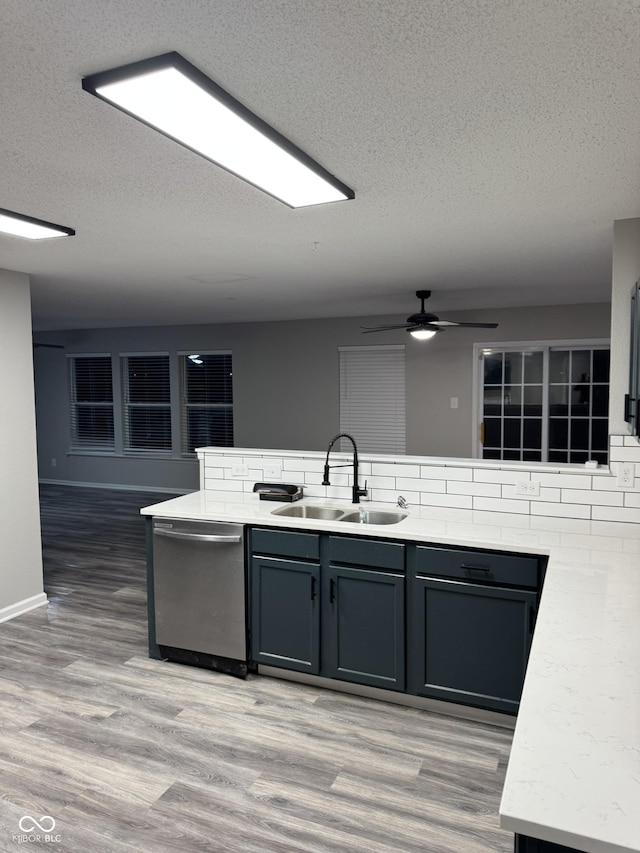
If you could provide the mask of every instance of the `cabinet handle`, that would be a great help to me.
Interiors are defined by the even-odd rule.
[[[311,601],[315,600],[316,596],[316,580],[315,576],[311,576]]]
[[[529,611],[529,634],[533,635],[535,625],[536,617],[536,612],[533,606],[530,606]]]
[[[488,566],[478,565],[465,564],[461,564],[460,568],[469,571],[477,571],[486,573],[490,573],[492,567]]]
[[[329,590],[329,600],[331,604],[333,604],[335,600],[335,583],[334,579],[330,579]]]

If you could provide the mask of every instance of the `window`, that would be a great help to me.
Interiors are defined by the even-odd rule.
[[[405,349],[403,345],[372,347],[349,347],[339,348],[340,373],[340,431],[350,433],[357,442],[359,451],[373,453],[404,454],[406,450],[405,384]]]
[[[233,424],[232,361],[231,353],[179,354],[181,382],[181,453],[186,454],[193,454],[195,448],[206,446],[233,446]]]
[[[121,357],[122,375],[124,440],[124,451],[172,451],[170,377],[170,364],[169,355],[125,355]]]
[[[114,415],[111,355],[95,355],[79,355],[69,356],[71,441],[71,449],[114,451]]]
[[[608,453],[609,347],[604,345],[528,346],[480,350],[480,394],[481,450],[478,455],[485,459],[574,463],[582,463],[590,459],[606,465]]]

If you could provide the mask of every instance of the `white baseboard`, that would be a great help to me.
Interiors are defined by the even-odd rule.
[[[5,622],[39,607],[48,604],[48,599],[44,592],[25,599],[16,603],[0,609],[0,623]]]
[[[127,484],[101,483],[97,483],[81,481],[74,481],[43,478],[39,478],[39,484],[63,485],[68,486],[118,490],[136,491],[160,493],[181,494],[186,494],[198,491],[197,489],[183,489],[164,487],[135,485]]]

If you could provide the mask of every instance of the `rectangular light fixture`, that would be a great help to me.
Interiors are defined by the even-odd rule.
[[[263,121],[176,52],[165,54],[85,77],[81,83],[84,90],[109,103],[293,208],[355,198],[354,192],[279,133]]]
[[[15,236],[36,240],[57,237],[75,235],[75,231],[70,228],[58,225],[0,208],[0,232]]]

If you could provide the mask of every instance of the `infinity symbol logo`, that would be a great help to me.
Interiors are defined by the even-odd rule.
[[[29,833],[37,829],[44,833],[51,833],[55,827],[55,820],[50,816],[41,816],[39,822],[29,815],[24,815],[19,822],[19,828],[24,832]]]

